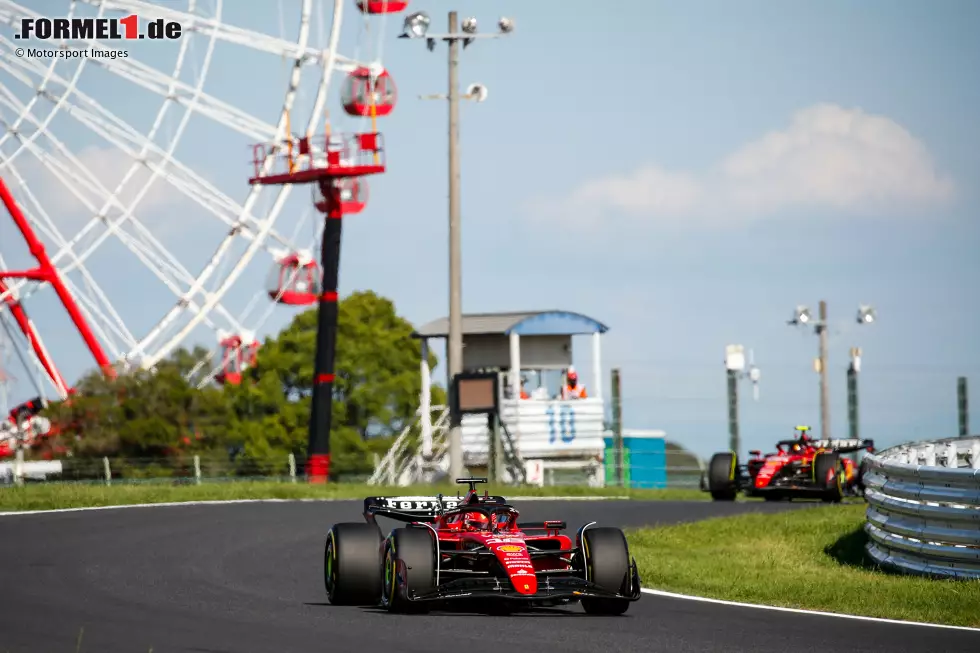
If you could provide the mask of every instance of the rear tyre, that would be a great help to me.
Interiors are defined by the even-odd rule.
[[[826,503],[838,503],[842,501],[844,495],[845,471],[837,453],[833,452],[818,452],[812,462],[813,480],[816,486],[823,489],[822,500]]]
[[[732,452],[715,453],[708,464],[708,489],[714,501],[734,501],[737,494],[736,476],[738,464],[737,455]]]
[[[381,593],[381,549],[382,539],[380,531],[376,525],[364,523],[337,523],[328,532],[324,549],[324,583],[329,602],[333,605],[378,605]]]
[[[581,534],[579,546],[582,552],[584,578],[606,591],[629,595],[631,575],[630,554],[625,536],[620,529],[611,527],[588,528]],[[629,609],[630,599],[594,598],[583,598],[580,603],[587,614],[612,616],[624,614]]]
[[[856,485],[861,496],[865,494],[866,487],[864,482],[864,478],[866,473],[866,466],[867,461],[862,460],[858,467]]]
[[[435,569],[437,550],[437,544],[431,531],[427,529],[406,527],[393,530],[385,542],[382,567],[383,577],[381,603],[389,612],[408,613],[420,613],[428,611],[427,603],[417,603],[409,600],[408,596],[429,592],[435,588]]]

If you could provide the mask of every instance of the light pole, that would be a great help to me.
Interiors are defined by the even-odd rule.
[[[826,301],[820,300],[819,305],[818,318],[815,322],[808,307],[802,305],[797,307],[793,319],[787,322],[791,325],[798,325],[807,326],[812,324],[815,332],[819,339],[819,346],[818,357],[815,363],[816,370],[820,375],[820,400],[821,440],[831,440],[829,405],[829,379],[827,369],[827,360],[828,338],[827,332],[828,322]],[[858,313],[858,323],[863,324],[871,324],[875,319],[874,309],[869,306],[860,306]]]
[[[860,439],[858,379],[861,366],[861,358],[862,352],[860,348],[852,347],[849,354],[851,358],[847,373],[848,409],[849,437],[855,439]],[[860,306],[856,321],[860,324],[872,324],[876,318],[875,310],[869,306]]]
[[[738,454],[740,447],[739,404],[738,381],[742,378],[748,378],[753,384],[754,399],[758,402],[758,384],[761,378],[761,371],[754,365],[754,353],[749,350],[749,358],[748,371],[746,365],[744,349],[743,345],[733,344],[726,346],[725,360],[727,383],[729,418],[730,450]]]
[[[430,34],[428,30],[431,20],[426,12],[416,12],[406,17],[401,38],[425,39],[428,49],[433,50],[438,39],[449,43],[447,100],[449,105],[448,144],[449,202],[449,317],[447,351],[447,362],[451,392],[453,385],[452,381],[463,369],[461,239],[460,168],[459,153],[459,103],[460,97],[458,75],[461,41],[464,48],[478,38],[497,38],[511,33],[515,27],[511,19],[503,17],[498,21],[498,33],[478,34],[477,19],[465,18],[460,32],[457,11],[450,11],[448,17],[448,32],[444,34]],[[463,460],[460,422],[454,416],[449,431],[450,478],[463,477]],[[466,97],[482,101],[487,95],[484,87],[472,85]]]

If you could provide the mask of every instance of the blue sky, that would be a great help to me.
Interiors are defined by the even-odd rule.
[[[846,434],[845,375],[849,347],[862,347],[861,433],[883,443],[956,434],[956,376],[971,376],[973,405],[980,407],[980,339],[977,335],[980,234],[980,127],[975,118],[980,92],[974,78],[980,47],[971,28],[980,21],[980,4],[964,0],[940,3],[751,1],[621,2],[599,12],[593,2],[459,2],[453,5],[489,31],[500,14],[514,17],[518,30],[508,39],[473,44],[463,55],[461,83],[481,82],[490,89],[488,101],[462,107],[462,161],[464,310],[468,312],[553,308],[584,312],[612,326],[604,341],[604,367],[622,368],[625,426],[661,429],[703,455],[728,446],[723,349],[731,342],[751,347],[762,373],[761,398],[753,403],[749,384],[743,385],[742,447],[765,448],[801,423],[819,424],[818,378],[811,367],[818,340],[786,325],[796,305],[829,301],[833,434]],[[372,182],[369,209],[345,222],[341,292],[368,288],[393,298],[403,315],[418,324],[448,312],[445,103],[417,100],[419,94],[445,92],[445,50],[395,38],[399,21],[392,21],[384,38],[384,61],[399,85],[400,104],[381,124],[388,149],[388,173]],[[207,86],[214,94],[271,120],[285,73],[278,59],[265,55],[269,84],[242,84],[240,78],[262,79],[264,69],[230,45],[220,48]],[[241,135],[218,136],[214,124],[203,120],[181,145],[180,158],[234,197],[243,199],[248,168]],[[139,264],[108,255],[92,263],[115,290],[115,306],[132,323],[163,313],[170,301],[136,283]],[[54,313],[39,305],[34,314],[67,377],[73,378],[89,364]],[[192,254],[206,224],[178,220],[173,205],[155,224],[181,253]],[[271,8],[226,11],[226,21],[278,33],[278,15]],[[253,264],[228,301],[244,303],[264,280],[269,259]],[[353,54],[359,28],[351,1],[344,33],[346,54]],[[875,305],[879,320],[867,328],[853,321],[859,303]],[[412,3],[432,14],[434,31],[445,27],[444,3]],[[265,324],[266,333],[285,324],[293,313],[283,307]],[[576,343],[579,368],[590,378],[587,341]],[[111,82],[94,78],[91,87],[109,105]],[[15,235],[3,224],[0,231],[5,257]],[[309,195],[300,190],[290,210],[300,215]],[[119,108],[138,114],[144,106],[134,100]],[[39,12],[59,4],[35,2]]]

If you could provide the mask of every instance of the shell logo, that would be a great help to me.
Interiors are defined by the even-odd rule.
[[[523,547],[512,545],[499,546],[498,550],[509,553],[514,553],[523,551]]]

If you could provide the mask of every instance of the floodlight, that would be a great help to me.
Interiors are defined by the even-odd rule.
[[[514,29],[514,24],[513,20],[507,17],[501,17],[498,22],[498,27],[501,33],[511,33]]]
[[[430,23],[430,18],[426,12],[416,12],[406,17],[404,23],[402,36],[408,38],[420,38],[424,37],[428,30]]]
[[[857,322],[861,324],[870,324],[874,322],[876,318],[875,310],[870,306],[862,305],[859,309],[857,316]]]
[[[488,95],[488,90],[486,86],[478,83],[475,83],[470,85],[467,89],[466,97],[477,102],[482,102],[486,100]]]
[[[811,314],[809,308],[805,306],[798,306],[794,314],[794,318],[791,323],[806,324],[810,322],[811,318]]]
[[[477,31],[477,21],[475,17],[470,17],[465,19],[462,23],[462,32],[469,34],[475,34]]]
[[[727,370],[741,372],[745,367],[745,360],[744,347],[741,345],[733,344],[726,346],[725,355],[725,365]]]

